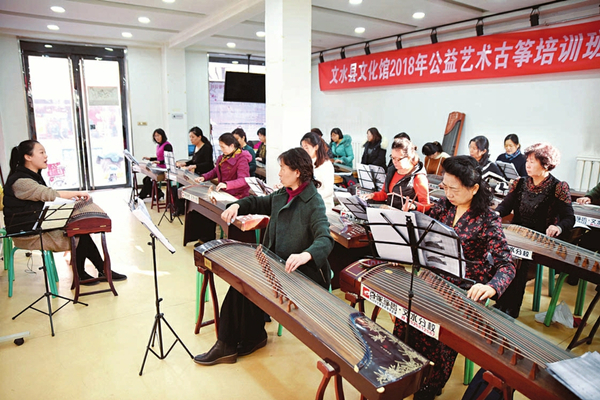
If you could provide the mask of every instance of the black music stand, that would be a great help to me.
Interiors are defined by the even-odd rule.
[[[42,252],[42,265],[39,269],[43,270],[45,286],[45,293],[16,315],[11,319],[15,319],[29,309],[32,309],[48,316],[50,321],[51,331],[52,336],[55,336],[52,316],[70,302],[77,303],[88,306],[88,304],[56,294],[52,293],[49,288],[47,270],[46,260],[43,254],[44,250],[43,243],[43,233],[59,229],[63,229],[66,225],[73,211],[73,207],[74,203],[59,204],[55,207],[45,206],[41,211],[27,212],[15,214],[13,218],[17,216],[33,216],[39,213],[37,220],[32,230],[10,234],[2,237],[14,237],[39,235],[40,241],[40,249]],[[50,296],[53,296],[65,300],[65,303],[53,311]],[[47,312],[34,307],[35,304],[44,298],[46,298],[48,310]],[[18,227],[19,223],[14,226]],[[24,223],[29,225],[29,222]]]
[[[165,156],[165,163],[167,167],[166,176],[165,174],[167,186],[166,198],[167,196],[166,206],[157,226],[159,226],[163,219],[163,218],[167,217],[167,220],[172,223],[176,217],[182,226],[183,224],[179,216],[174,216],[175,208],[175,204],[172,184],[173,182],[170,174],[177,175],[178,171],[176,165],[173,152],[164,152]],[[167,216],[167,212],[170,214]]]
[[[160,303],[163,299],[159,297],[158,288],[158,281],[156,255],[156,238],[173,254],[175,249],[153,223],[150,217],[143,201],[138,198],[131,206],[131,210],[138,220],[149,230],[152,241],[148,244],[152,246],[155,298],[156,313],[153,326],[146,349],[139,375],[142,375],[146,360],[149,352],[153,354],[159,359],[165,359],[176,344],[179,342],[190,356],[192,358],[194,357],[185,345],[160,311]],[[161,321],[165,323],[176,339],[165,353],[163,343],[163,338]],[[159,344],[160,354],[153,350],[155,339]]]
[[[138,195],[137,177],[136,173],[139,172],[139,162],[126,148],[123,152],[125,157],[130,163],[132,174],[132,188],[129,199],[130,203],[134,201],[135,197],[136,199]]]
[[[373,243],[377,254],[384,259],[394,262],[411,263],[412,267],[411,279],[408,294],[408,303],[406,321],[407,325],[404,341],[408,344],[411,317],[414,277],[420,268],[424,268],[456,276],[461,279],[471,281],[465,277],[465,265],[467,261],[463,255],[459,237],[453,229],[421,213],[414,213],[397,210],[390,210],[369,208],[367,212],[369,219],[368,225],[371,231],[370,239]]]
[[[375,165],[357,164],[357,171],[359,182],[361,188],[366,190],[375,192],[380,191],[383,187],[385,183],[386,174],[386,170],[382,167]]]

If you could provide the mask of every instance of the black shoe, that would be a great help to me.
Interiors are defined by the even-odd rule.
[[[180,212],[179,210],[177,210],[172,213],[172,217],[178,217],[184,214],[182,213],[184,212]]]
[[[263,340],[257,343],[250,343],[246,344],[244,343],[240,343],[237,347],[237,349],[238,357],[245,356],[250,354],[261,348],[265,347],[267,343],[267,338],[264,338]]]
[[[84,271],[78,273],[80,282],[81,285],[88,286],[93,286],[98,284],[99,282],[96,280],[92,280],[95,279],[95,278]]]
[[[162,200],[164,198],[164,194],[161,189],[160,191],[159,189],[158,194],[158,200]]]
[[[264,315],[264,321],[267,322],[272,322],[272,320],[270,316],[270,315],[265,312]]]
[[[127,279],[127,276],[122,274],[120,274],[114,271],[112,271],[112,280],[115,281],[122,281]],[[107,279],[104,273],[99,271],[98,276],[101,280],[106,281]]]
[[[206,353],[198,355],[194,357],[194,361],[198,364],[205,365],[212,365],[224,363],[236,363],[238,354],[235,346],[228,346],[225,342],[218,340],[212,348]]]

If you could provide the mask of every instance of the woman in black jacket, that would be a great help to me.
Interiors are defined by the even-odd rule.
[[[386,149],[382,148],[382,136],[379,132],[377,128],[373,127],[367,131],[367,141],[364,146],[364,150],[362,158],[360,163],[367,165],[375,165],[383,167],[381,168],[386,168],[385,159],[386,153]]]

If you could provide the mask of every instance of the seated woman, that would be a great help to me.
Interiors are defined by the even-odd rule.
[[[504,179],[504,175],[494,162],[490,161],[489,146],[489,140],[484,136],[476,136],[469,141],[469,154],[476,159],[481,167],[484,178],[489,182],[489,179],[497,177],[487,175],[491,173],[495,175],[500,179]]]
[[[600,229],[592,228],[583,234],[580,238],[577,244],[580,246],[593,251],[600,252]],[[581,197],[576,200],[578,204],[584,205],[589,204],[600,205],[600,183],[594,187],[594,188],[587,192],[585,196]]]
[[[264,164],[266,163],[266,128],[262,127],[263,128],[258,129],[257,133],[260,143],[260,144],[256,152],[256,160]]]
[[[373,127],[367,131],[367,141],[364,146],[364,150],[362,158],[360,163],[367,165],[376,165],[381,167],[385,169],[386,167],[385,161],[386,151],[382,144],[382,136],[379,132],[377,128]]]
[[[490,208],[493,196],[491,189],[483,179],[481,171],[476,160],[468,156],[455,156],[443,160],[443,185],[446,197],[432,206],[429,216],[453,228],[459,236],[465,258],[470,261],[467,265],[465,273],[467,278],[476,282],[472,287],[469,282],[460,281],[457,277],[443,273],[438,274],[443,278],[467,290],[467,297],[475,301],[483,301],[489,298],[504,297],[503,293],[515,275],[515,269],[503,231],[500,218]],[[433,400],[449,379],[457,354],[453,349],[413,328],[408,345],[434,363],[429,383],[414,395],[415,400]],[[394,334],[403,339],[406,325],[397,318],[395,323]]]
[[[34,140],[25,140],[11,150],[10,171],[4,189],[4,214],[6,229],[9,234],[32,230],[43,207],[45,202],[50,202],[59,197],[65,199],[86,200],[90,197],[87,192],[77,191],[57,191],[47,186],[41,175],[41,170],[47,168],[47,157],[44,147],[38,142]],[[77,235],[76,268],[82,285],[96,285],[98,281],[87,281],[94,278],[85,271],[85,258],[89,259],[97,269],[99,279],[104,277],[104,263],[96,246],[89,234]],[[42,237],[44,250],[53,251],[71,251],[71,241],[64,230],[58,229],[43,233]],[[13,243],[17,248],[32,250],[41,250],[40,237],[36,234],[32,236],[13,236]],[[126,276],[112,271],[112,281],[125,280]]]
[[[194,152],[192,158],[186,162],[176,162],[177,167],[183,168],[200,175],[210,171],[214,168],[213,155],[213,148],[208,139],[203,134],[202,130],[198,127],[190,128],[189,137],[191,144],[195,146]],[[183,199],[177,199],[177,209],[174,215],[175,216],[183,214],[185,209],[185,204]],[[177,197],[177,191],[173,191],[174,196]]]
[[[250,175],[251,177],[255,176],[256,166],[256,155],[254,151],[251,146],[247,144],[246,139],[247,139],[245,131],[241,128],[236,128],[232,133],[240,145],[241,149],[247,151],[251,155],[252,159],[249,164]]]
[[[286,261],[286,271],[293,274],[296,269],[327,290],[330,280],[330,269],[327,258],[333,247],[333,240],[329,232],[329,225],[323,200],[316,192],[320,182],[314,181],[312,161],[307,153],[301,148],[293,148],[279,155],[280,168],[279,177],[284,187],[266,196],[261,197],[251,196],[238,201],[225,210],[222,215],[222,219],[229,222],[239,214],[243,215],[252,213],[270,215],[271,219],[266,229],[263,241],[264,245]],[[232,287],[230,287],[222,305],[218,333],[218,339],[214,346],[206,353],[198,355],[194,358],[195,362],[202,365],[212,365],[222,363],[235,363],[238,356],[248,355],[267,344],[267,333],[264,327],[264,312],[257,306]]]
[[[523,177],[527,177],[527,173],[525,165],[527,160],[520,150],[521,146],[519,143],[519,137],[515,134],[510,134],[506,136],[504,142],[504,146],[506,153],[502,154],[498,156],[496,161],[500,161],[513,164],[519,175]]]
[[[309,155],[313,162],[315,179],[321,183],[321,185],[317,190],[324,202],[327,210],[331,210],[334,205],[334,169],[333,165],[327,156],[327,145],[319,135],[313,132],[309,132],[304,135],[301,140],[301,146]]]
[[[425,211],[430,207],[428,180],[423,165],[419,160],[415,147],[410,140],[403,138],[393,140],[391,154],[393,166],[388,169],[383,189],[378,192],[364,195],[363,198],[378,201],[385,201],[392,206],[401,209],[416,209],[420,211]]]
[[[157,144],[156,157],[144,157],[141,159],[151,161],[155,163],[157,167],[166,168],[164,152],[173,152],[173,147],[167,140],[167,136],[163,129],[159,128],[153,132],[153,141]],[[151,195],[152,189],[152,179],[146,175],[143,180],[143,185],[138,197],[143,199]],[[164,196],[161,190],[158,190],[158,198],[160,199]]]
[[[330,147],[333,157],[333,162],[341,164],[348,167],[352,167],[354,158],[354,155],[352,147],[352,138],[348,135],[345,136],[339,128],[333,128],[330,135],[331,137]]]
[[[323,143],[325,143],[327,154],[327,156],[329,160],[333,160],[333,154],[328,144],[323,139]],[[310,132],[312,132],[318,134],[321,139],[323,138],[323,134],[321,130],[320,129],[315,127],[316,128],[312,128]]]
[[[528,176],[514,181],[511,186],[508,194],[496,210],[502,218],[514,211],[512,223],[526,227],[545,234],[551,237],[567,238],[575,222],[574,212],[572,207],[569,187],[566,182],[561,182],[549,173],[559,164],[560,155],[557,149],[546,143],[537,143],[525,149],[526,165]],[[523,259],[514,280],[501,300],[496,303],[496,307],[517,319],[523,299],[529,267],[534,263]]]
[[[424,166],[427,174],[429,174],[441,176],[443,171],[441,165],[444,159],[445,159],[451,156],[444,152],[442,146],[438,141],[426,143],[422,148],[422,153],[425,155]]]
[[[240,199],[249,195],[249,187],[244,179],[250,176],[249,171],[249,164],[251,160],[251,156],[248,152],[241,149],[239,143],[231,133],[224,133],[219,138],[219,145],[223,154],[219,156],[216,163],[216,167],[196,178],[196,182],[202,182],[206,180],[218,179],[217,190],[223,190],[236,198]],[[185,222],[200,226],[201,233],[200,242],[210,241],[215,239],[215,233],[216,223],[199,214],[194,213],[192,219]]]

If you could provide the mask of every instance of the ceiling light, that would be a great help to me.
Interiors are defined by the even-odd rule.
[[[122,36],[125,38],[132,38],[133,35],[129,32],[122,32]]]
[[[231,64],[239,64],[239,61],[235,60],[231,62],[233,63]]]
[[[358,27],[354,29],[355,33],[360,34],[364,33],[365,32],[365,28],[363,27]]]
[[[229,48],[235,48],[236,46],[237,45],[233,42],[229,42],[225,45]]]
[[[47,27],[49,30],[53,30],[55,31],[59,30],[59,27],[56,25],[47,25]]]
[[[349,3],[352,5],[357,5],[362,3],[362,0],[349,0]]]
[[[256,34],[257,37],[261,37],[262,38],[266,36],[266,33],[263,31],[257,31]]]
[[[112,48],[106,47],[105,46],[105,50],[112,52],[114,50]]]
[[[52,48],[53,46],[49,44],[45,44],[45,46],[43,47],[48,48]]]
[[[66,11],[63,7],[57,6],[52,6],[51,9],[53,12],[60,13],[64,13]]]
[[[143,17],[139,17],[138,20],[141,23],[146,24],[150,23],[150,19],[147,17],[141,16]]]
[[[163,2],[168,3],[173,3],[176,1],[174,0],[163,0]]]
[[[411,16],[415,19],[421,19],[425,17],[425,13],[423,12],[416,12]]]

